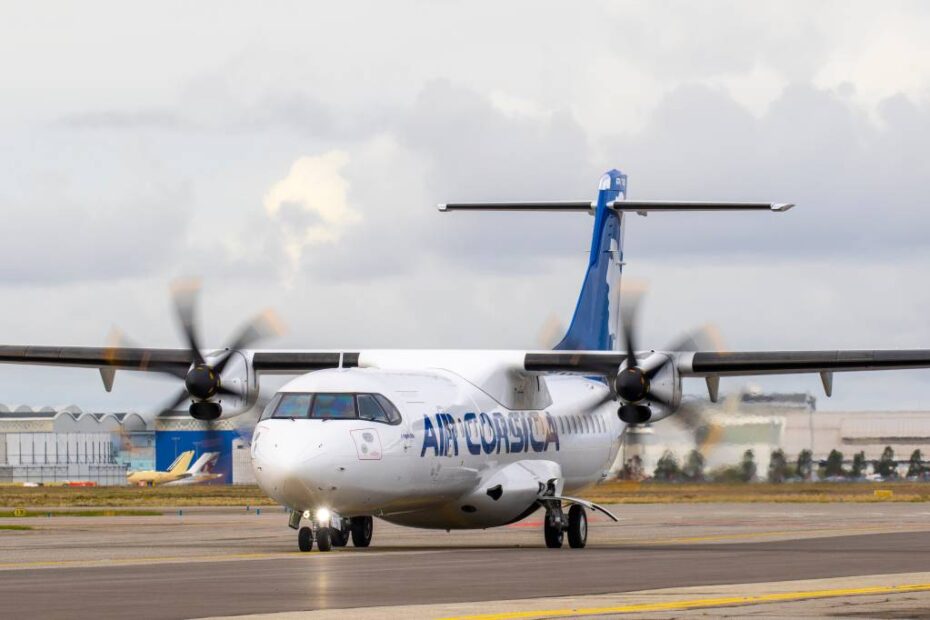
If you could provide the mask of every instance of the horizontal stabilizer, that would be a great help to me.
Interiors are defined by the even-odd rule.
[[[608,203],[607,207],[616,210],[641,213],[654,212],[680,212],[703,211],[752,211],[756,210],[781,212],[789,210],[795,205],[791,203],[734,202],[669,201],[653,201],[624,200]]]
[[[486,203],[457,203],[439,204],[438,209],[443,212],[454,211],[533,211],[566,212],[594,212],[597,205],[589,201],[576,201],[574,202],[508,202]]]
[[[606,203],[607,208],[617,211],[634,212],[641,214],[652,212],[736,211],[769,211],[782,212],[794,207],[791,203],[677,201],[618,200]],[[573,201],[571,202],[505,202],[483,203],[451,203],[438,205],[438,209],[443,212],[456,211],[529,211],[552,212],[581,212],[594,213],[597,207],[596,203],[585,201]]]

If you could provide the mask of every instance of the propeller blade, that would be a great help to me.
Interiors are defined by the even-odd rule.
[[[140,345],[131,339],[118,327],[113,326],[108,334],[106,345],[106,358],[113,363],[119,361],[120,354],[119,349],[135,349],[142,348]],[[163,366],[156,363],[147,362],[144,358],[139,365],[139,369],[154,370],[163,374],[182,379],[186,378],[186,371],[177,368],[173,366]]]
[[[221,384],[217,389],[217,393],[220,394],[232,396],[240,397],[243,395],[238,392],[231,389]]]
[[[696,449],[704,456],[723,439],[723,427],[715,421],[713,417],[707,414],[704,407],[700,401],[691,400],[682,403],[677,413],[670,418],[675,424],[692,434]]]
[[[160,417],[166,415],[175,411],[181,404],[190,399],[190,395],[186,389],[182,389],[174,399],[166,406],[162,407],[156,417]]]
[[[556,314],[552,313],[547,318],[541,326],[536,335],[536,343],[537,347],[543,350],[554,349],[565,335],[566,329]]]
[[[636,333],[636,317],[640,304],[645,292],[645,285],[635,283],[631,284],[628,283],[623,292],[621,307],[621,324],[627,357],[626,366],[629,368],[639,365],[635,355],[636,347],[635,335]]]
[[[214,366],[216,372],[221,373],[235,351],[247,348],[258,341],[269,337],[282,335],[285,331],[283,323],[273,310],[268,309],[257,316],[243,326],[227,348],[228,350]]]
[[[201,287],[199,279],[185,279],[175,281],[171,288],[177,316],[185,338],[193,356],[195,363],[199,365],[204,363],[197,335],[195,324],[195,311],[197,299]]]
[[[675,341],[663,350],[674,352],[684,352],[707,351],[719,352],[725,350],[723,339],[720,330],[713,323],[708,323],[683,334]]]
[[[656,394],[651,391],[645,395],[645,400],[661,405],[670,409],[672,408],[672,401],[668,399],[663,396]]]

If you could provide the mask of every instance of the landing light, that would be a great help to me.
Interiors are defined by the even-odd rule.
[[[325,507],[317,509],[315,516],[318,523],[329,523],[331,516],[331,512],[326,508]]]
[[[309,520],[311,517],[311,513],[309,510],[305,510],[302,515],[304,519]]]

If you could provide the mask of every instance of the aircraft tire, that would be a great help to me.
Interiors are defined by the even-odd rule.
[[[344,526],[340,529],[332,528],[332,543],[334,547],[344,547],[347,545],[350,534],[350,530],[348,526]]]
[[[373,533],[373,519],[369,516],[363,516],[361,517],[353,517],[350,523],[351,537],[354,546],[360,548],[369,547]]]
[[[333,545],[332,543],[333,529],[328,527],[322,527],[317,530],[317,547],[320,552],[327,552],[331,551]]]
[[[301,552],[308,552],[312,550],[313,538],[311,527],[301,527],[298,533],[298,547]]]
[[[587,532],[587,519],[584,507],[575,503],[570,508],[569,512],[568,537],[569,544],[571,548],[583,548],[586,546]]]
[[[544,524],[544,535],[546,546],[553,549],[562,547],[564,536],[563,529],[559,526],[555,526],[551,525],[547,517]]]

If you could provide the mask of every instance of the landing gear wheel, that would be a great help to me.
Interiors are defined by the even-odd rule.
[[[301,528],[298,533],[298,547],[301,552],[308,552],[312,550],[313,536],[311,528],[306,526]]]
[[[564,536],[561,524],[553,524],[547,515],[544,525],[544,535],[547,548],[561,548],[563,543]]]
[[[368,547],[371,541],[373,530],[373,519],[369,516],[364,516],[360,517],[355,517],[351,518],[350,526],[352,542],[355,547],[361,548]]]
[[[587,531],[587,519],[584,507],[575,503],[570,508],[568,518],[568,540],[571,548],[584,548],[586,545]]]
[[[332,540],[334,529],[327,527],[320,527],[317,531],[317,547],[320,552],[327,552],[331,551],[333,544]]]
[[[342,527],[338,529],[334,528],[331,529],[332,537],[332,543],[334,547],[344,547],[347,545],[350,534],[350,528],[344,519]]]

